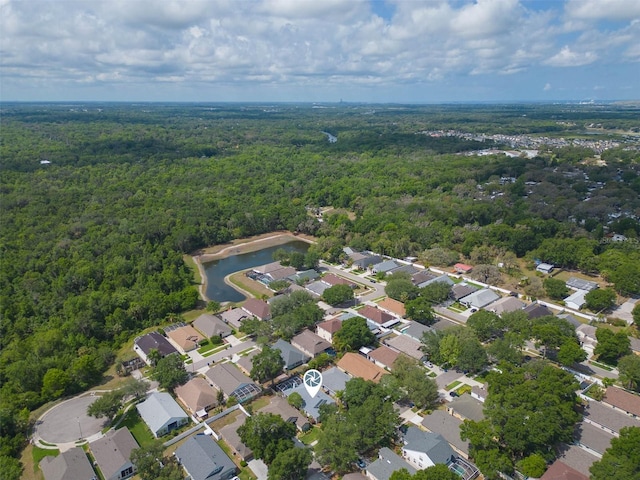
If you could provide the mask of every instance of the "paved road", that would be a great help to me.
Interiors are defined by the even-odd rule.
[[[100,433],[105,423],[105,418],[98,419],[88,416],[86,412],[88,408],[99,396],[84,395],[86,396],[76,397],[54,406],[41,417],[36,426],[36,436],[48,443],[65,443],[74,442],[82,438],[88,438],[96,434]]]
[[[379,283],[374,283],[369,280],[364,278],[366,274],[357,275],[355,274],[333,266],[321,261],[321,268],[325,270],[353,281],[368,287],[371,291],[368,293],[359,297],[359,299],[362,303],[373,300],[386,295],[384,291],[384,286]]]
[[[186,366],[187,371],[192,372],[198,371],[202,369],[206,369],[210,363],[217,363],[226,358],[226,357],[230,357],[234,354],[250,348],[256,348],[256,343],[252,340],[248,340],[205,358],[190,365]]]

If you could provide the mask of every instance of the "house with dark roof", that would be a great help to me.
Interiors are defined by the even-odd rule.
[[[379,273],[386,273],[390,271],[399,267],[399,265],[393,260],[384,260],[381,262],[373,265],[371,268],[372,273],[376,274]]]
[[[280,396],[272,396],[269,403],[258,411],[262,413],[271,413],[279,416],[286,422],[295,424],[297,429],[302,432],[306,432],[310,429],[311,425],[306,417],[300,413],[297,409],[290,405],[286,399]]]
[[[348,352],[337,362],[337,367],[352,376],[361,378],[372,381],[375,383],[379,383],[383,375],[388,374],[385,370],[379,367],[359,354]]]
[[[296,348],[288,342],[282,339],[278,339],[271,347],[279,351],[284,362],[284,370],[291,370],[307,362],[310,358],[310,357]]]
[[[241,308],[251,316],[253,316],[260,320],[270,320],[270,307],[268,303],[262,300],[255,298],[248,298],[244,303]]]
[[[175,457],[182,466],[190,480],[228,480],[235,476],[237,469],[235,464],[215,441],[211,436],[203,434],[197,434],[191,437],[175,451]]]
[[[544,316],[553,315],[553,313],[547,306],[537,302],[535,302],[530,304],[522,310],[527,314],[529,319],[539,318]]]
[[[304,329],[300,334],[294,336],[291,340],[291,345],[310,357],[314,358],[318,355],[332,349],[332,345],[321,337],[309,330]]]
[[[370,352],[367,356],[368,359],[381,368],[385,368],[391,370],[394,363],[400,355],[400,353],[386,346],[383,345]]]
[[[474,292],[464,297],[460,298],[459,302],[469,308],[475,308],[479,309],[483,308],[499,299],[500,296],[490,289],[485,288]]]
[[[394,472],[405,468],[412,475],[416,474],[416,469],[387,447],[384,447],[379,450],[378,459],[370,464],[366,468],[366,476],[372,480],[389,480],[391,476]]]
[[[457,456],[451,447],[441,435],[430,432],[426,432],[414,426],[410,426],[404,435],[403,441],[402,454],[404,460],[417,469],[420,470],[439,464],[449,465],[455,461]]]
[[[136,405],[136,408],[142,418],[156,438],[163,436],[174,430],[179,428],[189,422],[189,417],[182,409],[169,393],[163,392],[153,392],[148,396],[146,400]]]
[[[438,277],[438,275],[427,270],[423,270],[416,273],[411,276],[411,280],[414,285],[417,286],[434,279]]]
[[[350,256],[352,260],[352,265],[360,269],[365,270],[370,266],[380,263],[383,260],[381,256],[361,253],[355,253]]]
[[[45,480],[97,480],[97,476],[92,467],[83,449],[78,447],[74,447],[55,456],[46,456],[40,461],[39,466],[44,476]]]
[[[342,326],[342,321],[338,318],[333,318],[322,322],[316,325],[316,332],[318,336],[327,341],[331,343],[334,335]]]
[[[605,431],[617,436],[621,428],[628,426],[640,427],[640,419],[631,417],[626,413],[615,409],[598,401],[589,400],[584,409],[584,421],[593,425]]]
[[[206,313],[201,315],[193,322],[193,326],[207,338],[218,337],[223,338],[231,335],[232,331],[228,324],[224,322],[221,318],[216,315]]]
[[[231,397],[236,398],[240,404],[259,395],[262,390],[251,379],[243,373],[232,363],[219,363],[208,370],[205,374],[210,384],[215,388],[223,392],[225,400]]]
[[[450,295],[453,299],[457,301],[462,298],[467,296],[476,291],[480,289],[473,285],[467,284],[466,282],[462,282],[452,286]]]
[[[185,384],[178,387],[175,390],[176,397],[183,403],[192,414],[202,418],[206,417],[209,411],[217,405],[217,393],[210,385],[207,381],[200,377],[194,377]]]
[[[562,313],[564,314],[558,314],[557,317],[563,319],[567,321],[573,326],[577,328],[582,325],[582,322],[581,322],[575,317],[571,314],[567,313]]]
[[[133,450],[140,447],[128,429],[127,427],[116,430],[110,430],[101,438],[90,443],[89,447],[97,465],[105,480],[123,480],[133,476],[136,471],[135,465],[131,462],[130,457]]]
[[[149,353],[153,350],[157,350],[161,357],[164,357],[171,354],[178,354],[177,350],[164,336],[157,332],[151,332],[147,334],[136,338],[135,337],[133,349],[147,365],[151,365],[151,361],[149,359]]]
[[[583,421],[578,424],[574,435],[575,440],[578,445],[600,457],[609,447],[614,436],[610,433],[606,432],[591,424]]]
[[[566,282],[566,286],[576,290],[592,291],[593,290],[599,288],[598,283],[582,279],[575,277],[570,277]]]
[[[326,273],[320,280],[330,286],[341,285],[347,285],[352,288],[356,288],[357,284],[350,280],[346,278],[336,275],[332,273]]]

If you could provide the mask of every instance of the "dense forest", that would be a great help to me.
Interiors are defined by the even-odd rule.
[[[603,276],[621,295],[640,294],[640,160],[637,107],[617,105],[396,106],[348,105],[243,105],[5,104],[1,106],[0,144],[1,192],[0,345],[1,427],[0,468],[19,454],[29,429],[29,411],[51,400],[83,390],[97,383],[121,345],[141,330],[195,306],[199,296],[182,254],[233,239],[283,229],[317,235],[324,258],[337,259],[344,244],[398,257],[414,255],[424,259],[435,252],[491,263],[498,257],[537,259]],[[507,143],[449,135],[424,135],[435,130],[557,138],[614,140],[620,144],[599,154],[580,145],[539,148],[536,156],[468,155],[477,150],[511,148]],[[335,208],[320,221],[311,212],[327,205]],[[610,242],[610,233],[624,234],[625,241]],[[338,137],[331,144],[323,131]],[[597,125],[596,135],[585,127]]]

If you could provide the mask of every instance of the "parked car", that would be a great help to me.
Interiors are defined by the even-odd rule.
[[[366,468],[366,464],[363,459],[358,459],[356,463],[359,468],[361,469],[365,469]]]
[[[457,392],[453,391],[451,393],[450,391],[450,396],[453,397],[459,397],[459,394]]]

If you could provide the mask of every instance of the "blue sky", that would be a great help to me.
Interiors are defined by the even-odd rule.
[[[481,101],[640,100],[640,0],[134,0],[0,0],[0,99],[4,101],[238,101],[389,102],[412,103]]]

